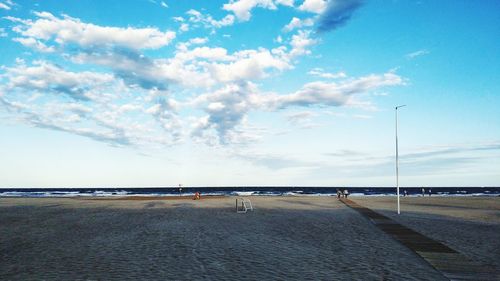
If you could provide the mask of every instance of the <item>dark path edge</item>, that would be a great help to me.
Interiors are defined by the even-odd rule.
[[[469,259],[463,255],[440,242],[439,242],[396,222],[390,218],[358,204],[350,199],[342,198],[339,200],[349,207],[357,211],[362,215],[370,220],[374,225],[405,246],[417,254],[447,278],[451,280],[500,280],[500,274],[494,268],[482,265],[475,261]]]

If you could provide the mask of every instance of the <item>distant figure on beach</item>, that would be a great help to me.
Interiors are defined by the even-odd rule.
[[[425,196],[425,188],[422,188],[422,196]]]
[[[337,190],[337,198],[340,199],[341,197],[341,192],[338,188]]]
[[[432,190],[430,189],[428,190],[429,198],[431,196],[432,192]]]
[[[200,200],[201,198],[201,196],[199,192],[195,192],[195,194],[193,200]]]
[[[179,184],[179,194],[181,197],[182,193],[182,184]]]
[[[404,196],[405,198],[408,194],[407,190],[404,190]]]
[[[345,198],[347,198],[349,194],[349,192],[346,188],[343,192]]]

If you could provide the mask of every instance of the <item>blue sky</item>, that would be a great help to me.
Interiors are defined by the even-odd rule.
[[[495,186],[500,185],[500,73],[498,69],[500,62],[500,1],[229,0],[219,1],[32,1],[0,0],[0,171],[0,187],[48,187],[169,186],[181,183],[188,186],[227,185],[394,186],[394,105],[406,104],[399,114],[400,182],[403,186]]]

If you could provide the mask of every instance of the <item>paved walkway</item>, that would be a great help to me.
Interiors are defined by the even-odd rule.
[[[397,240],[420,256],[446,277],[451,280],[500,280],[500,274],[493,268],[487,267],[469,259],[463,255],[443,244],[424,235],[402,225],[392,219],[360,205],[349,199],[340,199],[343,203],[357,211],[372,221],[377,227]]]

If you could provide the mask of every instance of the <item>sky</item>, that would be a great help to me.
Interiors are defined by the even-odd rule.
[[[188,186],[395,186],[395,105],[408,105],[398,110],[400,186],[500,186],[500,2],[492,0],[479,1],[451,0],[436,1],[416,0],[225,0],[221,1],[145,0],[126,1],[56,0],[32,1],[0,0],[0,187],[109,187]]]

